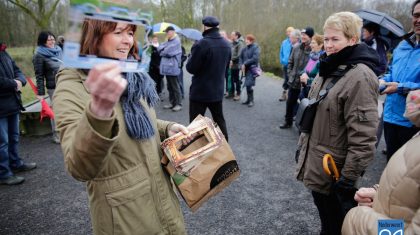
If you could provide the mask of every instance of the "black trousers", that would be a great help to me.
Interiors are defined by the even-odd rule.
[[[341,229],[344,219],[345,215],[338,201],[336,196],[333,194],[327,195],[312,191],[312,195],[316,206],[318,210],[321,222],[321,235],[341,235]]]
[[[156,85],[156,90],[158,94],[161,94],[162,90],[162,83],[163,77],[160,73],[159,68],[150,68],[149,73],[150,77],[155,81]]]
[[[240,73],[240,69],[231,69],[231,88],[229,92],[229,93],[233,95],[236,89],[236,94],[239,96],[241,93],[241,88]]]
[[[229,67],[227,67],[225,71],[225,88],[226,92],[229,92],[228,85],[229,87]]]
[[[287,74],[288,65],[283,65],[283,73],[284,81],[282,86],[284,90],[288,90],[289,89],[288,80],[288,72]]]
[[[384,122],[384,135],[386,143],[387,149],[387,160],[389,161],[393,154],[407,142],[420,130],[420,128],[414,127],[414,126],[410,128],[393,124],[386,122]]]
[[[209,102],[211,103],[203,102],[199,102],[190,100],[189,114],[190,118],[190,122],[191,122],[200,114],[204,116],[207,108],[209,109],[212,115],[213,119],[217,124],[220,128],[227,141],[228,141],[228,135],[227,131],[226,124],[223,113],[223,108],[222,101],[218,102]]]
[[[180,87],[178,81],[178,76],[168,76],[168,75],[166,76],[167,82],[167,86],[169,94],[169,99],[172,106],[181,105],[181,92]]]
[[[297,89],[289,88],[288,93],[288,98],[286,104],[286,112],[285,119],[286,123],[291,124],[293,123],[293,118],[295,115],[297,104],[298,99],[300,94],[300,89]]]

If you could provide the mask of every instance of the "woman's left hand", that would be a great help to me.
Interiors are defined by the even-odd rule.
[[[168,132],[169,137],[170,137],[180,132],[185,135],[188,137],[182,141],[184,145],[189,143],[195,137],[191,135],[188,129],[183,125],[176,123],[169,127]]]
[[[168,133],[169,137],[170,137],[180,132],[185,135],[188,135],[189,134],[189,130],[183,125],[176,123],[172,125],[171,125],[168,130]]]
[[[306,85],[309,78],[309,76],[305,73],[303,73],[300,77],[301,84],[302,83]]]

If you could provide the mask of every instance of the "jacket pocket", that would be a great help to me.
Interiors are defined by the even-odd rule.
[[[378,112],[377,114],[376,110],[372,110],[372,108],[360,107],[358,107],[357,110],[358,120],[361,122],[366,122],[375,120],[379,119]]]
[[[106,193],[106,198],[108,203],[111,207],[112,212],[113,234],[162,234],[161,226],[157,214],[155,205],[152,196],[151,187],[148,180],[144,180],[133,185],[112,192]]]

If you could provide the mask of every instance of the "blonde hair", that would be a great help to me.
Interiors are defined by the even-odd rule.
[[[288,28],[287,26],[286,32],[291,32],[295,29],[293,27],[289,26]]]
[[[362,19],[357,15],[355,13],[349,12],[340,12],[336,13],[332,14],[334,15],[329,16],[325,22],[323,29],[325,31],[326,28],[334,29],[335,30],[342,31],[345,37],[349,40],[353,38],[355,38],[357,43],[358,42],[360,41],[361,34],[361,30],[363,23]]]

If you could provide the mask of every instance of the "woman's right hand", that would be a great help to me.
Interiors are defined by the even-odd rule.
[[[300,77],[301,84],[302,83],[306,85],[307,83],[308,78],[309,80],[309,76],[305,73],[303,73]]]
[[[94,66],[90,71],[87,78],[86,83],[85,83],[91,95],[92,99],[90,107],[91,112],[95,115],[102,118],[106,118],[111,116],[114,107],[119,101],[121,96],[125,89],[127,85],[127,81],[122,78],[120,66],[116,63],[112,62]]]

